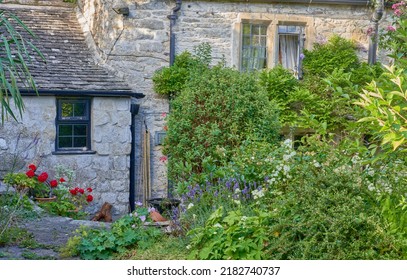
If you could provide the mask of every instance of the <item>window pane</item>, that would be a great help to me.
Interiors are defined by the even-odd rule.
[[[85,125],[74,125],[74,134],[72,135],[77,136],[85,136],[87,135],[86,130],[87,126]]]
[[[71,136],[72,134],[72,125],[59,125],[59,135],[62,136]]]
[[[61,137],[61,135],[58,139],[58,147],[61,148],[72,148],[72,137]]]
[[[85,137],[74,137],[74,147],[79,148],[86,147],[87,145],[87,138]]]
[[[74,116],[77,117],[85,117],[86,113],[86,104],[84,103],[75,103],[74,106]]]
[[[73,104],[71,103],[65,102],[61,102],[61,114],[62,118],[74,117],[73,116]]]
[[[264,68],[267,64],[266,48],[267,46],[267,24],[256,24],[244,23],[243,28],[241,56],[241,69],[244,71]]]
[[[60,105],[61,109],[60,114],[61,114],[60,119],[65,120],[71,120],[73,119],[84,120],[89,119],[87,105],[88,107],[89,101],[85,100],[60,100]]]

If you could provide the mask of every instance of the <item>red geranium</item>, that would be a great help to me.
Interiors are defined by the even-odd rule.
[[[48,174],[45,172],[41,173],[38,177],[38,181],[42,183],[46,181],[48,178]]]
[[[90,195],[87,195],[86,201],[89,202],[93,201],[93,196],[89,194]]]
[[[78,190],[79,193],[84,194],[84,189],[80,188]]]
[[[26,174],[29,178],[31,178],[35,176],[35,174],[34,170],[31,169],[27,171]]]
[[[69,191],[72,195],[76,195],[78,193],[77,189],[70,189]]]
[[[93,191],[92,188],[88,187],[86,190],[88,191],[86,192],[90,192],[89,193]]]
[[[62,176],[59,180],[61,183],[66,182],[66,181]]]
[[[31,164],[27,167],[31,170],[36,171],[37,167],[35,166],[37,165]]]
[[[54,180],[50,181],[50,185],[53,189],[54,188],[58,186],[58,184],[57,180]]]

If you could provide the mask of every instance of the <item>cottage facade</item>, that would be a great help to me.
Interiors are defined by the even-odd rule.
[[[84,89],[104,92],[96,96],[90,92],[80,97],[89,110],[90,145],[84,153],[71,155],[58,152],[58,107],[65,96],[54,93],[43,97],[25,97],[27,108],[22,123],[7,122],[1,131],[14,131],[6,136],[0,133],[0,155],[4,155],[15,149],[12,139],[23,137],[27,141],[40,133],[41,139],[33,150],[27,153],[27,159],[41,158],[43,166],[53,166],[63,163],[83,173],[82,178],[94,185],[100,202],[108,201],[114,204],[119,214],[125,212],[129,203],[147,198],[167,196],[166,162],[161,159],[160,136],[164,134],[165,114],[169,112],[168,99],[153,93],[152,76],[156,70],[169,65],[175,55],[185,50],[190,50],[204,42],[211,44],[215,59],[224,59],[228,66],[243,70],[254,68],[270,68],[280,63],[292,70],[297,77],[301,75],[301,52],[303,48],[311,49],[314,43],[326,41],[333,33],[357,42],[361,59],[367,61],[372,50],[372,38],[368,36],[367,30],[374,27],[378,9],[368,0],[341,0],[335,1],[309,0],[208,1],[114,0],[78,0],[77,7],[48,8],[54,16],[62,10],[74,17],[68,20],[60,18],[64,28],[78,26],[74,32],[87,47],[73,47],[67,55],[73,55],[76,50],[87,50],[90,65],[106,72],[112,80],[102,79],[105,83],[98,85],[99,79],[83,79],[81,83],[71,80],[70,90]],[[71,60],[56,51],[48,60]],[[137,116],[130,111],[131,103],[141,107]],[[385,26],[387,17],[386,10],[378,25]],[[51,88],[54,81],[43,81],[44,87]],[[76,65],[61,66],[75,71]],[[384,55],[379,52],[378,59],[385,59]],[[39,4],[51,1],[34,1]],[[69,40],[65,45],[73,46]],[[21,130],[25,136],[18,136]]]

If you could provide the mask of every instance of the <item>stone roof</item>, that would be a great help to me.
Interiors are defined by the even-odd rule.
[[[104,91],[131,91],[131,88],[122,80],[110,73],[104,68],[96,64],[95,60],[91,52],[86,43],[84,34],[77,19],[74,7],[62,4],[62,0],[58,1],[53,0],[49,3],[59,2],[60,5],[44,6],[4,4],[0,4],[0,9],[9,11],[16,15],[36,34],[37,38],[30,39],[33,43],[42,53],[46,59],[46,63],[38,56],[35,57],[29,67],[31,73],[36,83],[38,90]]]

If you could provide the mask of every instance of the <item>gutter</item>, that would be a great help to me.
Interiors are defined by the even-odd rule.
[[[145,95],[141,93],[138,93],[130,91],[119,91],[97,90],[64,90],[42,89],[36,89],[38,90],[30,89],[20,89],[20,94],[23,96],[63,96],[86,97],[131,97],[139,99],[145,97]]]
[[[130,172],[129,176],[130,181],[129,186],[129,196],[130,212],[133,212],[135,209],[135,181],[136,177],[135,174],[136,152],[135,154],[136,148],[135,134],[136,132],[136,116],[138,113],[140,106],[139,104],[131,104],[130,113],[131,111],[131,127],[130,127],[132,138],[131,143],[130,164]]]
[[[173,13],[166,18],[170,19],[170,55],[169,53],[170,59],[170,65],[171,67],[174,63],[175,57],[175,35],[173,32],[173,28],[178,18],[177,12],[181,9],[182,1],[183,0],[176,0],[176,5],[173,9],[172,12]]]
[[[373,23],[374,27],[374,31],[372,35],[370,36],[369,47],[368,58],[368,62],[371,66],[377,62],[377,52],[379,37],[379,22],[382,18],[384,11],[384,0],[377,0],[375,7],[375,10],[371,20]]]
[[[247,2],[256,3],[270,3],[285,4],[289,3],[296,4],[323,4],[342,5],[363,6],[367,6],[372,4],[375,1],[371,0],[283,0],[285,1],[279,0],[222,0],[207,0],[205,1],[212,2],[242,2],[249,3]]]

